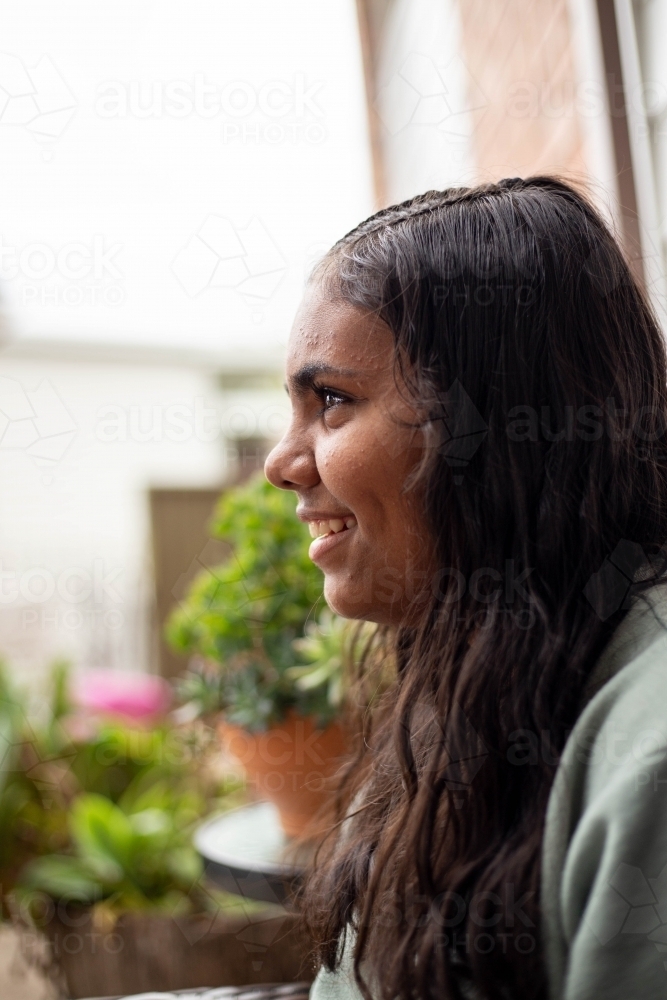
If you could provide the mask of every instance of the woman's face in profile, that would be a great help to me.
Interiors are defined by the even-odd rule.
[[[309,555],[325,574],[325,598],[338,614],[388,624],[409,622],[412,601],[428,580],[432,567],[433,549],[421,515],[418,490],[405,487],[407,481],[422,457],[422,433],[416,408],[397,384],[394,365],[394,338],[387,325],[345,302],[330,299],[314,284],[308,291],[297,314],[290,337],[286,367],[287,388],[292,406],[292,420],[285,435],[266,461],[266,476],[277,487],[296,490],[298,498],[297,515],[309,525],[313,538]]]

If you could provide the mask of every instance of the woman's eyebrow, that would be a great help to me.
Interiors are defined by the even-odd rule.
[[[324,377],[354,378],[360,375],[359,371],[329,365],[322,363],[312,363],[304,366],[288,377],[286,385],[287,391],[291,390],[298,394],[312,389],[315,382],[318,378]]]

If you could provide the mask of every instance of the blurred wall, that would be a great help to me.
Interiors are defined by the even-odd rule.
[[[470,76],[478,89],[471,113],[474,121],[472,140],[477,175],[491,179],[506,176],[556,172],[584,176],[588,168],[585,154],[579,108],[584,106],[578,79],[567,0],[541,0],[537,2],[510,0],[501,4],[488,3],[483,0],[458,0],[463,49]]]
[[[618,218],[618,195],[596,0],[506,0],[502,4],[479,0],[359,0],[361,21],[367,28],[370,73],[369,116],[376,124],[376,174],[382,180],[377,199],[385,204],[405,199],[424,190],[546,172],[559,174],[587,186],[611,222]]]
[[[221,377],[216,367],[204,359],[197,366],[191,357],[147,352],[134,357],[130,349],[96,361],[94,350],[74,361],[36,354],[35,346],[16,345],[3,352],[0,368],[0,653],[22,677],[39,677],[52,659],[65,656],[78,666],[104,666],[154,670],[158,665],[150,500],[150,490],[217,491],[238,476],[238,439],[262,432],[262,436],[277,438],[286,417],[287,403],[282,388],[244,388],[237,372]],[[181,532],[186,539],[193,533],[186,523]],[[183,593],[174,591],[173,602]]]

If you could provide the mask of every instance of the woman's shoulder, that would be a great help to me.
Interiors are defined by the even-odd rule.
[[[547,964],[553,997],[626,997],[627,969],[641,966],[647,992],[634,992],[637,998],[667,995],[667,977],[661,949],[667,941],[667,635],[667,603],[659,588],[635,604],[611,640],[595,671],[597,687],[580,716],[566,744],[555,779],[548,806],[542,856],[542,906]]]
[[[582,815],[602,798],[620,806],[619,788],[629,782],[637,793],[645,786],[647,770],[667,759],[667,594],[658,587],[637,599],[608,644],[593,673],[588,700],[567,741],[560,760],[549,803],[545,838],[547,851],[557,831],[560,839],[572,837]]]
[[[642,768],[656,757],[667,753],[667,591],[657,587],[639,597],[613,636],[593,672],[588,700],[565,746],[561,761],[558,785],[565,780],[564,772],[571,773],[567,784],[571,789],[574,774],[580,772],[584,784],[581,790],[585,803],[615,775],[630,769]]]

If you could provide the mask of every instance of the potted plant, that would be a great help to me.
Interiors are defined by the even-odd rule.
[[[220,772],[215,735],[197,720],[184,724],[165,713],[165,694],[140,676],[88,677],[71,699],[65,669],[54,671],[51,698],[36,711],[0,672],[0,731],[7,747],[0,763],[0,858],[5,917],[11,917],[23,951],[31,951],[35,942],[48,939],[56,973],[65,979],[68,997],[133,993],[148,989],[174,990],[220,982],[239,985],[250,982],[291,980],[300,973],[304,945],[292,918],[280,910],[219,892],[204,881],[201,860],[191,844],[191,830],[206,814],[244,802],[245,794],[237,778]]]
[[[34,913],[36,923],[47,932],[56,959],[65,976],[69,997],[98,995],[110,989],[124,993],[148,989],[164,990],[208,985],[212,982],[240,985],[250,982],[296,978],[303,956],[294,921],[278,907],[260,904],[214,890],[203,881],[202,862],[190,842],[191,826],[203,815],[202,803],[195,792],[174,788],[167,783],[134,782],[117,803],[99,794],[84,794],[76,798],[70,814],[71,848],[68,854],[45,855],[30,862],[23,871],[17,894],[24,908]],[[269,948],[281,938],[281,947]]]
[[[232,553],[222,565],[203,569],[168,623],[167,636],[175,648],[198,655],[200,667],[189,673],[182,686],[184,698],[221,711],[220,733],[225,747],[242,765],[261,796],[275,801],[286,834],[300,836],[329,793],[332,778],[348,748],[341,713],[345,660],[354,644],[351,623],[335,618],[322,603],[323,575],[307,556],[310,540],[306,527],[295,518],[293,494],[275,489],[261,475],[223,494],[212,527],[212,535],[232,544]]]

